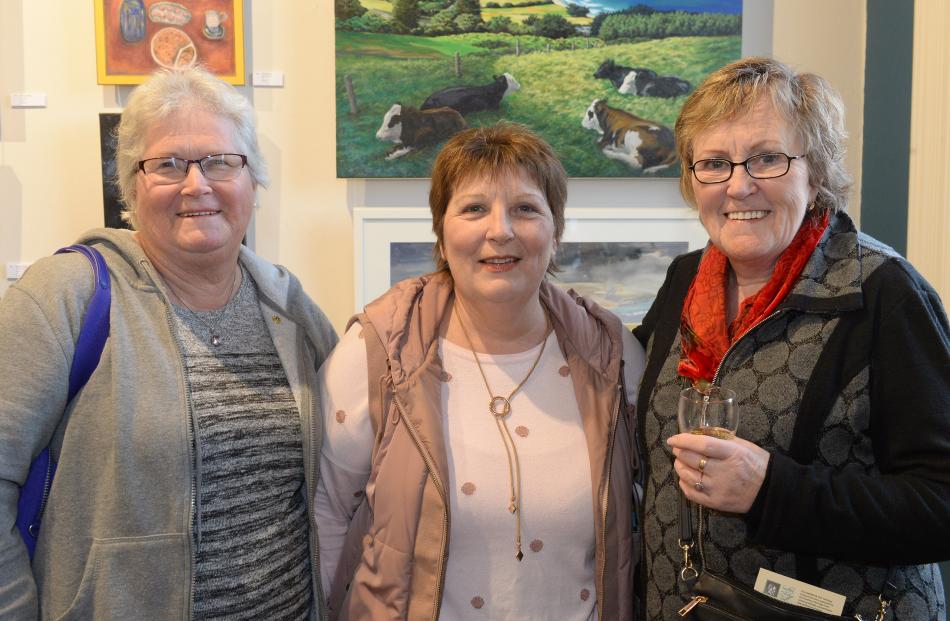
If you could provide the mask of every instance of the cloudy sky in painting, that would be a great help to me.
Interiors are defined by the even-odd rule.
[[[552,279],[553,283],[566,290],[572,288],[618,315],[627,324],[636,324],[641,322],[664,278],[668,267],[674,257],[687,252],[689,245],[685,242],[564,242],[559,246],[557,258],[561,271]],[[431,272],[435,267],[431,257],[432,243],[396,242],[390,245],[390,286],[404,279]]]

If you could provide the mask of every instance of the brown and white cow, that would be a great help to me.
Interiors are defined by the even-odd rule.
[[[641,170],[645,173],[655,173],[672,165],[678,160],[672,131],[664,125],[642,118],[620,109],[608,106],[606,99],[595,99],[589,107],[582,120],[582,127],[599,132],[601,137],[597,144],[606,157],[623,161],[636,170]]]
[[[387,154],[386,159],[391,160],[403,156],[413,150],[438,143],[466,128],[466,123],[461,115],[455,110],[445,107],[428,110],[421,110],[396,103],[386,113],[376,136],[380,141],[390,141],[396,144]]]

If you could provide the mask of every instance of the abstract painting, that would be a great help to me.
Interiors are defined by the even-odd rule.
[[[121,219],[122,206],[118,188],[115,182],[116,170],[115,156],[116,152],[116,141],[115,130],[121,119],[121,113],[100,113],[99,117],[103,199],[104,211],[104,226],[110,228],[131,228],[128,224]]]

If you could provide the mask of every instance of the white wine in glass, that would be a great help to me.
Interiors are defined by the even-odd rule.
[[[736,394],[732,390],[709,384],[704,390],[694,387],[687,388],[680,393],[678,409],[678,422],[680,432],[714,437],[725,440],[734,439],[738,426],[738,410]]]

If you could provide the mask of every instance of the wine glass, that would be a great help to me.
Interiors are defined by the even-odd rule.
[[[691,387],[681,391],[678,406],[678,422],[680,432],[711,436],[729,441],[735,437],[738,425],[738,410],[736,393],[732,390],[713,385],[703,388]]]

